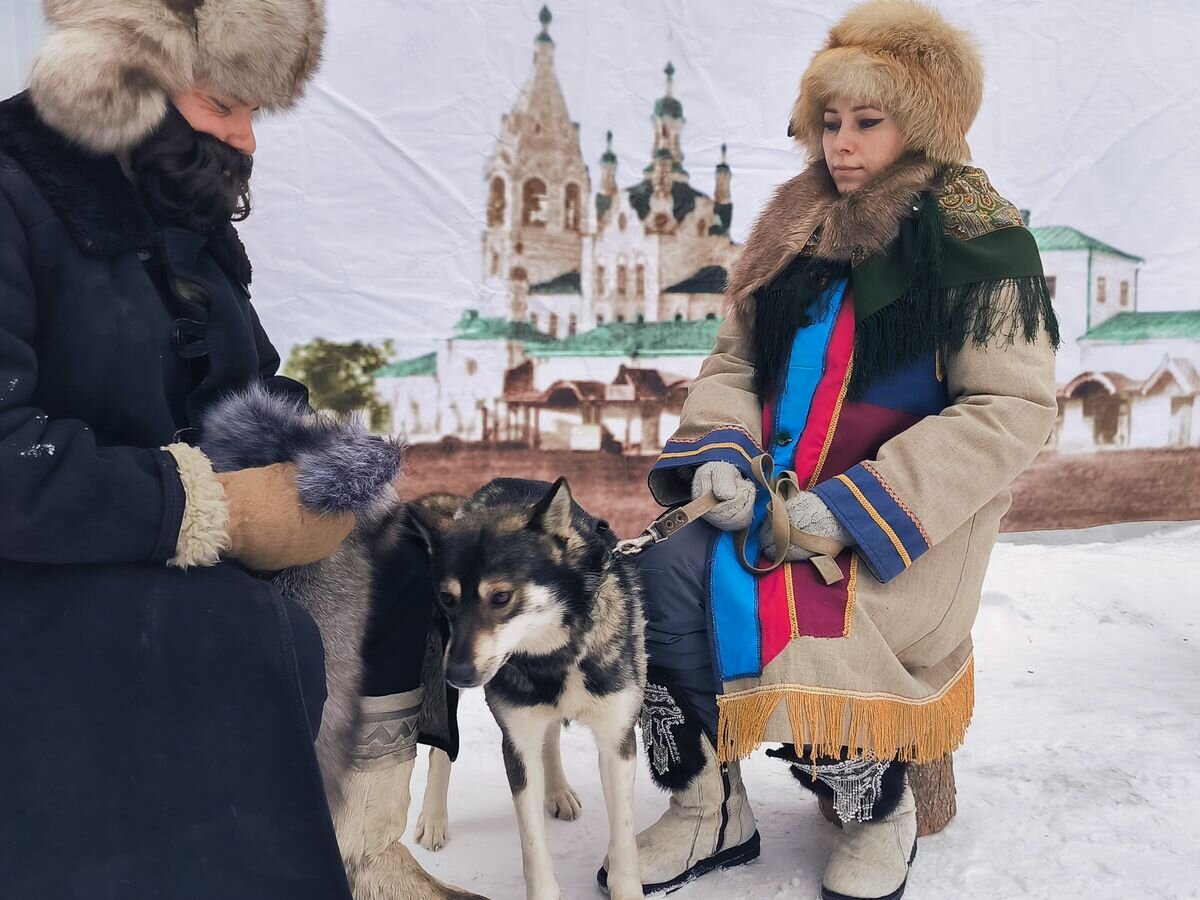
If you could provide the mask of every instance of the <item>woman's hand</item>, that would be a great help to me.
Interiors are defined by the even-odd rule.
[[[721,502],[703,516],[709,523],[723,531],[738,531],[750,527],[753,517],[756,488],[753,482],[731,463],[716,461],[702,464],[696,471],[691,484],[692,498],[696,499],[710,492]]]
[[[830,539],[843,546],[854,545],[854,539],[819,497],[812,493],[805,491],[794,496],[785,503],[791,525],[798,531]],[[776,553],[774,538],[769,519],[763,523],[760,533],[760,544],[763,554],[774,561]],[[784,558],[787,561],[799,561],[808,559],[817,554],[796,546],[790,546]]]

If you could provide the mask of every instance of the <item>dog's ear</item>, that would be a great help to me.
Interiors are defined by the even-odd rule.
[[[417,502],[408,502],[407,508],[412,529],[419,535],[431,552],[435,551],[439,543],[446,520],[444,515]]]
[[[560,477],[534,508],[528,525],[530,529],[565,539],[572,534],[571,515],[573,500],[570,489],[565,477]]]

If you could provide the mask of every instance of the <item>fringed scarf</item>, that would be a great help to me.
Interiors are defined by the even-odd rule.
[[[1034,240],[1014,206],[996,193],[981,170],[967,166],[940,170],[919,158],[905,158],[871,184],[849,195],[839,195],[824,165],[817,165],[781,187],[762,214],[731,274],[729,296],[733,314],[744,317],[756,338],[756,389],[764,401],[776,393],[797,330],[820,318],[820,300],[830,282],[849,277],[854,294],[856,321],[854,366],[848,399],[859,399],[877,379],[934,354],[944,362],[968,346],[1034,340],[1044,326],[1056,347],[1059,342],[1058,326]]]

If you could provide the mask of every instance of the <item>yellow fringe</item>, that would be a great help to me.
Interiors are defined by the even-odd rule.
[[[718,697],[718,759],[723,763],[745,759],[763,742],[768,723],[779,704],[785,701],[793,742],[799,747],[811,746],[817,756],[838,756],[847,744],[860,753],[867,752],[878,758],[920,763],[937,761],[962,745],[974,706],[974,670],[971,656],[948,685],[932,697],[917,701],[890,694],[866,694],[789,685],[754,688]]]

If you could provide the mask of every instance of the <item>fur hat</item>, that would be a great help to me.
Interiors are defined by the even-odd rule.
[[[41,118],[52,127],[93,152],[108,153],[131,148],[149,136],[162,121],[170,94],[203,84],[232,98],[273,110],[288,108],[299,99],[307,81],[319,64],[325,29],[324,0],[43,0],[44,15],[52,30],[34,62],[30,80],[30,94]]]
[[[971,36],[948,23],[937,11],[915,0],[871,0],[850,10],[831,30],[825,45],[814,57],[802,79],[799,96],[793,109],[789,131],[807,151],[811,162],[822,160],[823,111],[828,100],[838,96],[878,103],[897,120],[907,148],[937,163],[964,163],[971,157],[966,135],[980,109],[983,87],[983,64]]]

